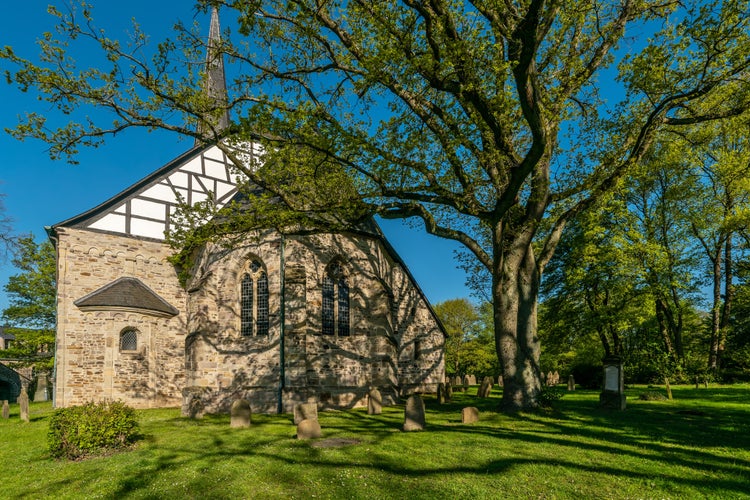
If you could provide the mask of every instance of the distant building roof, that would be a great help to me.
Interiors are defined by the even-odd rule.
[[[123,277],[75,301],[74,304],[82,310],[109,310],[114,309],[135,310],[142,313],[160,316],[174,316],[178,314],[178,310],[154,292],[139,280],[131,277]]]
[[[0,326],[0,338],[4,339],[5,340],[15,340],[15,336],[13,334],[7,333],[4,331],[4,327]]]

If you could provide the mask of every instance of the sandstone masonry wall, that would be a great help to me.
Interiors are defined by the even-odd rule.
[[[58,328],[56,358],[55,404],[59,407],[81,404],[90,400],[119,399],[135,407],[179,406],[181,399],[181,389],[184,384],[184,350],[186,314],[182,313],[172,318],[164,318],[133,310],[115,311],[81,311],[73,302],[122,277],[135,277],[180,311],[186,310],[186,294],[180,286],[173,266],[166,260],[171,252],[168,246],[162,243],[78,229],[58,228]],[[120,352],[119,335],[128,326],[138,329],[138,349],[134,352]]]

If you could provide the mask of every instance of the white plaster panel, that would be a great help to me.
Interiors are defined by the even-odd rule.
[[[151,198],[162,200],[169,203],[178,203],[177,197],[173,190],[169,186],[161,184],[157,184],[143,192],[141,196]]]
[[[213,146],[203,153],[203,156],[223,163],[224,160],[223,153],[217,146]]]
[[[180,167],[180,170],[196,173],[202,174],[203,170],[201,158],[199,155],[198,157],[194,158],[187,163]]]
[[[131,202],[131,214],[141,216],[162,220],[165,218],[165,208],[164,204],[140,199],[135,198]]]
[[[178,171],[169,176],[169,180],[177,187],[184,188],[189,188],[189,173]]]
[[[131,234],[135,235],[163,240],[164,238],[165,224],[163,223],[149,221],[133,218],[130,223],[131,227]]]
[[[206,172],[205,171],[206,176],[211,177],[215,179],[225,180],[228,178],[226,165],[223,162],[219,163],[211,160],[207,160],[205,164]]]
[[[126,219],[124,215],[114,214],[112,213],[105,216],[91,224],[88,227],[95,229],[117,232],[125,232],[126,224],[125,225]]]

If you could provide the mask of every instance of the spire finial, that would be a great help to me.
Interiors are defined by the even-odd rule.
[[[219,20],[218,7],[215,3],[211,9],[211,17],[209,34],[207,46],[204,91],[209,98],[214,101],[223,105],[228,102],[223,56],[221,49],[221,34]],[[226,109],[219,118],[216,127],[220,130],[226,129],[229,125],[229,113]],[[196,138],[195,145],[199,145],[201,141]]]

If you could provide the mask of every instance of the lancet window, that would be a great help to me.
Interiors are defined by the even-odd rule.
[[[268,275],[259,260],[252,260],[242,275],[240,285],[240,302],[241,332],[243,336],[259,336],[268,335],[269,329],[269,298]]]
[[[322,290],[322,334],[327,335],[350,336],[350,291],[347,280],[341,262],[335,261],[327,267],[327,271],[323,279]]]

